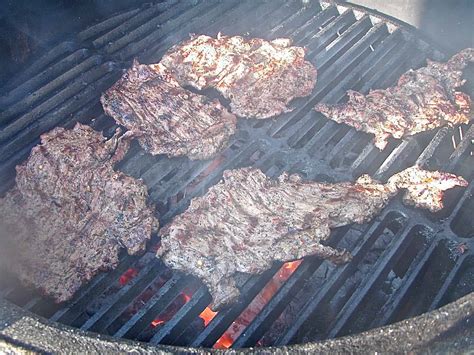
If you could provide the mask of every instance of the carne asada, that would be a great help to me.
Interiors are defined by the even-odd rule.
[[[222,181],[209,189],[205,195],[192,200],[189,208],[160,230],[161,246],[157,254],[169,268],[180,270],[197,276],[207,285],[213,298],[212,308],[216,310],[236,300],[240,296],[233,277],[236,272],[256,274],[269,269],[275,260],[284,261],[299,259],[308,255],[315,255],[336,263],[346,263],[352,256],[346,251],[339,251],[320,243],[329,237],[330,229],[352,223],[365,223],[379,213],[400,189],[406,189],[405,202],[434,211],[442,208],[443,191],[456,186],[466,186],[467,182],[462,178],[449,173],[425,171],[416,166],[407,169],[391,177],[386,184],[381,184],[367,175],[362,176],[354,183],[324,183],[304,181],[297,175],[282,174],[277,181],[270,179],[258,169],[246,168],[225,171]]]
[[[320,103],[315,106],[315,110],[321,112],[330,119],[340,123],[344,123],[358,130],[375,134],[375,146],[382,151],[387,144],[387,139],[392,136],[398,139],[446,125],[450,126],[470,122],[470,97],[466,94],[455,90],[466,82],[462,78],[462,71],[468,64],[474,60],[474,48],[468,48],[455,55],[445,63],[436,62],[428,60],[427,66],[416,70],[410,70],[401,76],[396,86],[385,89],[371,91],[366,95],[351,90],[347,92],[349,99],[348,103],[332,105],[325,103]]]
[[[197,89],[212,88],[216,89],[226,98],[230,100],[231,112],[243,117],[252,117],[261,119],[271,117],[291,110],[287,105],[293,98],[306,96],[310,94],[316,82],[316,68],[309,62],[304,60],[305,50],[300,47],[291,46],[291,40],[282,38],[269,41],[257,38],[246,39],[240,36],[225,36],[220,34],[215,38],[204,35],[194,36],[189,40],[176,45],[169,50],[163,57],[159,64],[166,67],[181,85],[190,85]]]
[[[125,155],[129,145],[127,139],[117,133],[108,140],[88,126],[78,124],[71,130],[57,128],[41,136],[41,144],[34,147],[28,160],[17,167],[16,185],[0,202],[0,260],[26,284],[38,288],[45,294],[60,302],[70,299],[78,289],[100,271],[117,267],[120,249],[125,248],[130,255],[144,251],[147,241],[158,227],[153,208],[147,204],[147,189],[143,182],[113,170],[113,165]]]
[[[192,159],[207,159],[213,156],[227,145],[229,138],[236,130],[236,117],[224,108],[217,99],[211,100],[205,96],[196,94],[183,88],[158,65],[150,66],[140,64],[135,60],[131,68],[109,89],[102,95],[101,100],[105,112],[126,128],[136,137],[144,150],[152,154],[166,154],[170,156],[186,155]]]

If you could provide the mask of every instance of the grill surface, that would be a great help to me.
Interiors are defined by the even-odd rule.
[[[26,157],[42,133],[56,126],[72,126],[75,121],[86,122],[109,137],[117,126],[103,114],[98,100],[102,92],[118,79],[134,57],[145,63],[156,62],[169,47],[193,33],[216,35],[219,31],[227,35],[241,34],[269,39],[291,37],[297,45],[308,47],[307,58],[318,67],[318,83],[309,97],[293,100],[294,110],[273,120],[239,120],[239,128],[228,149],[211,161],[191,161],[186,158],[154,157],[145,153],[135,143],[117,168],[146,182],[152,201],[157,205],[162,226],[188,206],[191,198],[202,195],[221,178],[224,169],[253,165],[275,178],[284,171],[298,173],[311,180],[328,181],[352,180],[365,172],[384,181],[394,173],[416,163],[426,168],[455,172],[470,181],[474,178],[472,143],[474,127],[470,125],[424,133],[405,140],[392,140],[383,152],[372,145],[370,136],[328,120],[311,109],[318,102],[337,102],[343,100],[347,89],[363,91],[391,86],[405,70],[422,66],[427,57],[437,60],[447,59],[417,36],[399,26],[355,8],[314,1],[305,6],[299,1],[176,1],[170,0],[120,14],[79,33],[75,40],[58,45],[13,80],[4,90],[8,94],[0,98],[0,107],[5,108],[0,114],[0,179],[3,192],[13,184],[14,166]],[[169,271],[154,255],[160,237],[154,236],[148,253],[141,257],[123,256],[117,269],[99,275],[81,289],[69,303],[58,305],[19,285],[14,278],[2,280],[0,291],[4,298],[51,320],[86,330],[158,344],[211,347],[216,346],[246,347],[257,345],[282,345],[352,334],[407,318],[440,307],[474,290],[473,224],[470,212],[474,206],[472,182],[468,188],[448,191],[444,210],[436,214],[405,207],[395,198],[372,223],[340,228],[334,231],[329,245],[350,250],[355,258],[341,268],[308,256],[286,281],[278,285],[266,303],[249,318],[239,317],[264,288],[283,272],[281,263],[259,276],[242,275],[240,282],[242,296],[239,302],[217,314],[206,327],[199,316],[211,302],[207,289],[194,277]],[[244,324],[234,335],[234,342],[225,344],[223,334]]]

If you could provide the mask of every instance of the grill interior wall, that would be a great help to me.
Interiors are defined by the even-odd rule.
[[[416,163],[430,169],[444,170],[460,174],[470,181],[474,178],[472,150],[473,125],[465,125],[455,129],[444,128],[400,141],[392,140],[382,153],[372,145],[370,136],[328,120],[311,109],[316,102],[338,102],[344,100],[346,89],[364,91],[391,86],[405,70],[422,66],[426,58],[443,59],[443,55],[405,30],[359,10],[314,1],[305,6],[299,1],[246,1],[167,1],[117,15],[78,34],[76,40],[58,45],[18,76],[5,88],[6,96],[0,98],[0,105],[5,108],[0,114],[0,179],[4,191],[12,184],[15,165],[26,157],[41,133],[58,125],[70,126],[77,121],[85,122],[109,136],[115,129],[115,123],[103,114],[98,101],[100,94],[116,80],[134,57],[145,63],[158,61],[166,49],[193,33],[218,34],[242,34],[264,38],[291,37],[295,44],[308,47],[307,57],[318,67],[318,82],[310,97],[294,100],[294,110],[273,120],[239,120],[239,129],[228,149],[211,161],[191,161],[186,158],[154,157],[145,153],[135,143],[117,168],[134,177],[143,179],[148,186],[151,200],[157,205],[163,225],[187,207],[191,198],[202,194],[221,178],[224,169],[253,165],[275,178],[284,171],[301,174],[308,179],[331,181],[352,180],[365,172],[383,181],[393,173]],[[314,258],[306,258],[234,342],[233,347],[276,344],[280,345],[355,333],[434,309],[473,290],[473,226],[468,212],[472,206],[472,182],[468,188],[451,191],[447,194],[446,209],[436,215],[406,207],[395,198],[381,215],[366,225],[345,227],[334,231],[330,245],[351,250],[354,258],[351,263],[338,268]],[[209,305],[210,297],[205,287],[194,278],[168,270],[153,255],[159,239],[155,235],[147,254],[141,257],[123,256],[117,269],[99,275],[77,293],[73,300],[64,305],[57,305],[11,280],[0,286],[4,297],[49,319],[80,328],[155,343],[212,347],[278,271],[280,264],[259,276],[241,276],[242,299],[236,304],[220,313],[205,327],[198,315]],[[120,276],[131,267],[139,273],[123,286],[119,281]],[[150,327],[151,322],[174,308],[169,320],[155,327]],[[287,326],[276,334],[272,331],[279,317],[287,316]],[[135,314],[126,313],[138,302],[143,302]],[[464,252],[458,251],[461,244],[471,247]],[[192,297],[186,302],[182,295],[187,293]]]

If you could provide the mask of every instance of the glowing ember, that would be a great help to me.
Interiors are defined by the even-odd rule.
[[[167,322],[172,318],[180,307],[188,302],[191,298],[191,296],[184,292],[182,292],[182,293],[178,295],[170,306],[169,306],[161,313],[159,317],[153,320],[150,324],[150,326],[154,328]]]
[[[204,325],[207,326],[212,319],[216,316],[218,312],[216,312],[212,311],[209,307],[205,307],[207,308],[198,316],[204,321]]]
[[[165,323],[165,321],[158,318],[154,320],[151,323],[151,325],[153,328],[164,323]]]
[[[185,303],[187,303],[191,298],[192,297],[186,294],[187,293],[183,293],[181,294],[184,299]]]
[[[301,264],[302,260],[299,260],[283,264],[281,268],[240,315],[231,325],[215,344],[214,348],[220,349],[229,348],[237,338],[253,320],[272,298],[281,286],[291,275],[298,267]]]
[[[284,264],[283,265],[279,271],[278,275],[280,279],[287,280],[300,264],[301,264],[302,260],[295,260],[297,261],[288,262]]]
[[[234,340],[230,335],[226,334],[224,334],[216,343],[214,346],[214,348],[221,349],[226,349],[230,348],[234,341]]]
[[[119,282],[121,286],[123,286],[125,285],[131,280],[138,275],[138,270],[134,268],[130,268],[124,272],[119,278]]]

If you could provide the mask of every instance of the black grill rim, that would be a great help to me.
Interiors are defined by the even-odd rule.
[[[469,350],[461,339],[460,330],[466,328],[473,332],[474,312],[474,291],[461,298],[438,309],[402,321],[354,335],[322,341],[278,347],[229,349],[222,350],[161,345],[153,345],[126,339],[118,339],[113,337],[79,329],[48,320],[16,305],[0,297],[0,350],[20,351],[25,350],[40,352],[68,351],[95,352],[109,352],[113,351],[146,353],[150,352],[169,353],[252,353],[261,350],[277,353],[300,352],[304,353],[311,352],[326,353],[336,351],[355,353],[366,353],[370,351],[402,352],[422,350],[425,352],[435,348],[437,352],[453,351],[453,346],[461,346],[461,349]],[[320,0],[326,3],[343,6],[355,10],[361,11],[386,23],[402,27],[406,33],[413,35],[436,51],[446,55],[447,50],[415,27],[400,20],[372,9],[339,0]],[[453,336],[443,343],[444,334],[454,332]],[[17,80],[13,79],[3,87],[9,87]]]
[[[474,311],[474,292],[447,305],[428,313],[383,327],[370,330],[356,335],[343,337],[324,341],[279,347],[233,349],[221,350],[202,348],[192,348],[162,345],[152,345],[124,339],[117,339],[107,336],[81,330],[47,320],[21,308],[5,300],[0,299],[0,349],[16,351],[25,350],[40,352],[54,352],[58,351],[75,353],[79,352],[92,353],[128,352],[143,353],[192,353],[199,354],[218,353],[235,354],[265,351],[273,353],[324,353],[341,352],[348,353],[393,352],[398,353],[412,351],[421,351],[431,353],[431,348],[438,353],[453,352],[455,345],[460,351],[469,349],[462,329],[473,331]],[[444,341],[445,335],[451,331],[456,332],[455,336]]]

